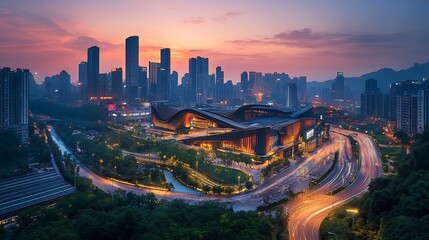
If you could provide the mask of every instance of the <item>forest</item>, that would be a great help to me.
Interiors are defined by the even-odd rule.
[[[380,178],[371,183],[367,194],[334,211],[322,224],[321,233],[323,239],[372,239],[429,239],[429,153],[429,130],[426,130],[422,135],[418,135],[412,140],[413,144],[413,149],[411,153],[399,159],[395,162],[395,166],[398,171],[398,175],[391,175]],[[346,210],[350,208],[359,210],[355,217]]]

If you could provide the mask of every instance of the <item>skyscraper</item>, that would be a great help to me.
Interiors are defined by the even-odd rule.
[[[343,72],[337,72],[337,76],[333,83],[332,82],[331,92],[331,96],[333,101],[343,101],[344,99],[344,88],[345,90],[344,81],[344,77]]]
[[[297,89],[297,85],[298,84],[290,82],[292,83],[287,84],[286,101],[286,107],[289,108],[297,108],[298,106],[298,100]]]
[[[248,95],[247,93],[248,85],[248,73],[245,71],[241,73],[241,87],[243,100],[246,100]]]
[[[28,108],[29,86],[29,80],[32,74],[26,69],[18,69],[12,72],[10,68],[4,68],[0,70],[0,132],[6,130],[10,130],[14,132],[18,138],[21,144],[26,144],[28,141]]]
[[[100,73],[99,75],[100,93],[100,97],[105,97],[110,95],[111,91],[111,78],[110,74],[106,73]]]
[[[148,98],[152,101],[157,99],[157,72],[160,67],[160,63],[154,62],[149,62],[149,94]]]
[[[209,68],[209,59],[207,58],[202,57],[198,56],[197,58],[190,58],[189,61],[189,73],[191,81],[191,100],[194,101],[200,101],[204,93],[204,89],[208,88],[206,87],[207,83]]]
[[[233,84],[231,80],[228,80],[224,85],[224,99],[227,100],[227,103],[231,103],[233,99]]]
[[[79,74],[78,79],[79,92],[79,96],[80,100],[84,101],[88,100],[88,66],[87,62],[81,62],[79,65],[78,70]]]
[[[165,92],[165,93],[161,94],[164,95],[166,101],[170,99],[171,91],[171,84],[170,80],[171,70],[171,52],[170,48],[165,48],[160,50],[160,67],[165,70],[165,80],[163,88]]]
[[[164,68],[160,67],[157,69],[156,76],[157,74],[156,93],[156,100],[168,100],[168,96],[167,92],[168,92],[166,88],[168,79],[167,72]]]
[[[171,92],[170,99],[171,102],[177,102],[178,100],[178,73],[175,71],[173,71],[170,76],[170,88]]]
[[[139,98],[138,94],[139,78],[139,36],[131,36],[126,39],[126,57],[125,61],[126,69],[126,97],[127,101],[134,99]]]
[[[88,48],[87,61],[87,67],[88,89],[88,99],[94,98],[98,98],[100,95],[99,73],[99,47],[95,46],[91,46],[93,47]]]
[[[361,115],[363,116],[382,117],[387,117],[385,113],[385,105],[387,97],[384,97],[380,90],[377,86],[377,80],[372,78],[365,80],[365,93],[361,93]]]
[[[216,69],[216,73],[215,90],[215,97],[219,102],[219,100],[223,100],[224,96],[223,90],[224,82],[224,70],[223,72],[221,66],[217,66]]]
[[[148,81],[147,72],[147,67],[140,67],[139,72],[139,91],[138,95],[139,95],[141,99],[145,99],[148,100],[149,85]]]
[[[396,121],[397,129],[403,131],[408,134],[412,135],[418,132],[418,111],[417,113],[418,105],[418,93],[422,86],[420,82],[413,80],[407,80],[393,84],[396,91]]]
[[[306,95],[307,81],[307,77],[305,76],[300,76],[297,80],[298,99],[300,103],[305,103],[307,102]]]
[[[57,74],[50,77],[46,77],[44,83],[46,96],[47,98],[61,102],[66,102],[70,100],[71,94],[71,86],[70,75],[64,70]]]
[[[120,98],[122,91],[123,87],[122,76],[123,78],[122,68],[118,67],[120,68],[113,68],[111,71],[111,91],[112,95],[118,98]]]

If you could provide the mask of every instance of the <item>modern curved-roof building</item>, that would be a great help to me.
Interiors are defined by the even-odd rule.
[[[223,149],[241,153],[258,155],[263,156],[269,156],[282,151],[293,151],[301,141],[302,131],[311,129],[322,126],[313,116],[311,107],[307,107],[299,110],[294,110],[275,107],[264,105],[246,105],[230,112],[207,109],[199,109],[191,108],[181,109],[173,108],[161,102],[153,102],[151,108],[153,119],[153,123],[155,127],[176,132],[189,133],[184,137],[179,140],[185,144],[198,146],[208,149]],[[325,137],[330,137],[327,132]]]

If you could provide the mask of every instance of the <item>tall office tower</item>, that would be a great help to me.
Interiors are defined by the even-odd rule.
[[[28,109],[29,87],[29,81],[31,77],[31,73],[26,69],[18,69],[12,72],[10,68],[4,68],[0,70],[0,132],[6,130],[10,130],[14,132],[18,138],[21,144],[28,144]]]
[[[126,57],[125,61],[126,81],[126,96],[127,102],[134,99],[139,98],[138,94],[139,78],[139,36],[131,36],[126,39]]]
[[[78,78],[79,94],[79,98],[81,101],[85,101],[88,100],[88,66],[87,62],[81,62],[78,67],[78,74],[79,74]]]
[[[233,86],[233,101],[238,103],[239,101],[241,104],[242,96],[241,83],[239,82]]]
[[[365,116],[380,117],[388,117],[385,113],[386,104],[386,97],[382,94],[380,90],[377,86],[377,80],[372,78],[365,80],[365,92],[361,94],[361,115]]]
[[[182,96],[182,100],[185,105],[190,106],[191,99],[191,90],[192,92],[191,81],[189,75],[189,73],[186,73],[181,79],[181,86],[182,90],[181,94]]]
[[[148,97],[150,101],[157,100],[157,81],[158,75],[157,77],[157,72],[160,67],[160,63],[153,62],[149,62],[149,95]]]
[[[160,50],[160,67],[164,69],[165,69],[166,76],[165,87],[164,85],[165,92],[164,94],[166,98],[166,100],[170,99],[171,89],[170,90],[171,85],[170,81],[171,69],[171,52],[170,48],[165,48]]]
[[[156,93],[156,100],[168,100],[168,98],[166,86],[167,78],[168,80],[167,71],[161,67],[157,69],[157,74]]]
[[[245,102],[247,98],[248,81],[248,73],[245,71],[241,73],[241,79],[240,83],[241,81],[242,98]]]
[[[111,77],[111,93],[114,97],[119,98],[121,97],[123,87],[122,76],[123,78],[122,68],[118,67],[120,68],[113,68],[110,73]]]
[[[297,85],[298,84],[290,82],[292,83],[287,84],[286,101],[286,107],[289,108],[297,108],[298,106],[298,98],[297,89]]]
[[[264,88],[262,80],[262,73],[258,72],[249,72],[248,91],[252,97],[253,100],[256,96],[256,98],[260,98],[257,96],[260,96],[264,94]]]
[[[170,101],[173,102],[178,102],[178,73],[175,71],[173,71],[170,76],[170,90],[171,94],[170,95]]]
[[[333,83],[332,82],[331,92],[331,96],[333,101],[343,101],[344,99],[344,88],[345,90],[344,83],[344,77],[343,72],[337,72],[337,76]]]
[[[397,96],[399,93],[399,84],[398,82],[396,83],[390,84],[389,93],[389,104],[388,119],[392,121],[396,121],[397,115],[397,105],[396,107],[397,101]]]
[[[138,94],[142,100],[143,99],[148,100],[149,93],[149,86],[147,74],[147,67],[140,67],[139,70],[139,90]]]
[[[206,78],[207,89],[204,92],[205,97],[206,95],[206,99],[213,99],[215,98],[216,88],[216,75],[214,74],[209,74]]]
[[[87,67],[88,89],[88,99],[91,100],[91,98],[95,99],[99,97],[100,95],[99,72],[99,47],[95,46],[91,46],[93,47],[88,48],[87,61]]]
[[[218,101],[223,99],[224,97],[223,91],[224,79],[224,70],[223,72],[221,66],[217,66],[216,69],[216,73],[215,90],[215,99],[218,100]]]
[[[191,101],[198,101],[202,99],[204,93],[204,89],[208,88],[207,87],[207,83],[209,68],[209,59],[207,58],[202,57],[198,56],[197,58],[190,58],[189,61],[189,75],[191,83]]]
[[[233,84],[231,80],[228,80],[224,85],[224,97],[226,101],[227,99],[227,103],[228,103],[232,102],[233,98]]]
[[[99,75],[100,93],[100,97],[105,97],[110,95],[111,88],[111,84],[110,77],[108,73],[100,73]]]
[[[304,103],[308,102],[307,101],[306,93],[307,83],[307,77],[305,76],[300,76],[297,80],[298,98],[299,102]]]
[[[365,80],[365,93],[375,93],[379,90],[377,86],[377,80],[373,78],[372,78]]]

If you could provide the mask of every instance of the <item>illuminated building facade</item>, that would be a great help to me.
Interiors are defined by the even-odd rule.
[[[178,133],[189,132],[184,138],[178,138],[179,141],[185,144],[204,148],[208,150],[220,149],[234,152],[260,156],[262,159],[276,154],[282,156],[289,155],[301,150],[306,151],[311,151],[329,139],[329,126],[313,118],[311,109],[313,108],[309,107],[296,111],[264,105],[246,105],[237,109],[232,112],[223,112],[218,110],[184,109],[178,109],[172,108],[161,102],[153,102],[151,106],[153,123],[154,127]],[[307,147],[307,142],[312,142]]]

